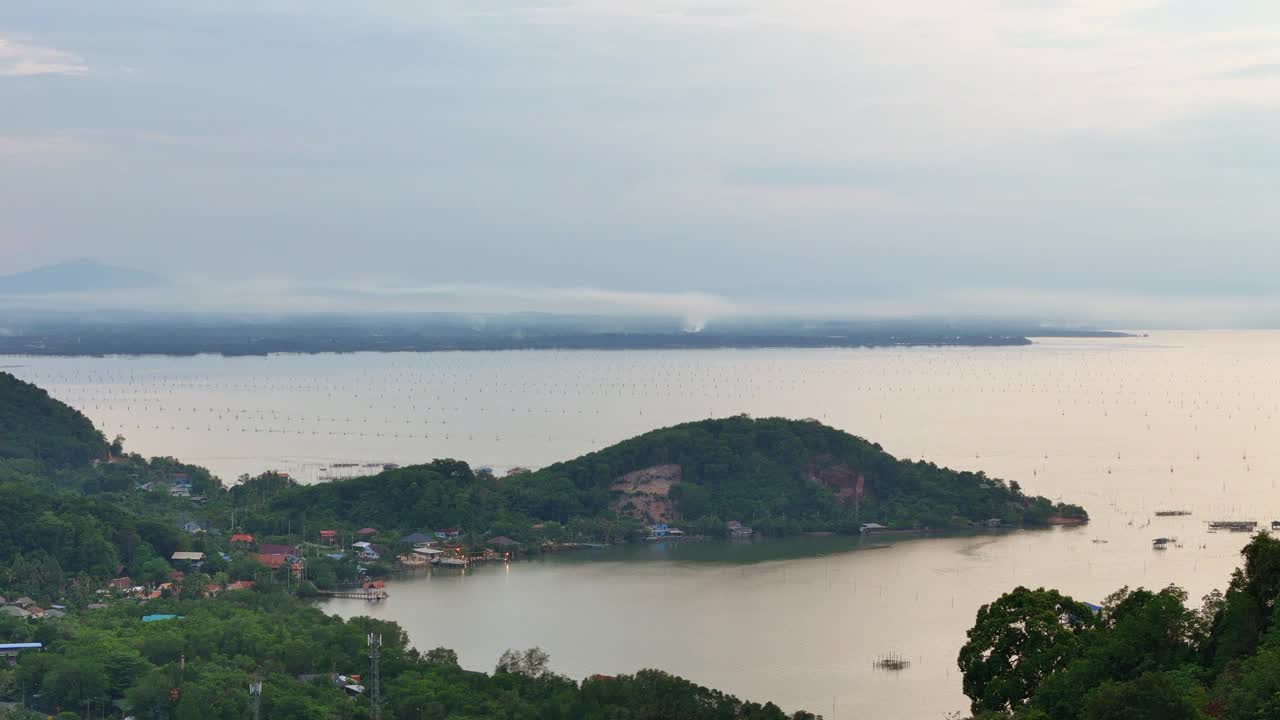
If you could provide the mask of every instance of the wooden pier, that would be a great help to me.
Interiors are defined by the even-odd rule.
[[[317,591],[319,595],[332,598],[357,599],[372,601],[381,601],[389,598],[389,593],[384,589],[357,589],[330,591]]]

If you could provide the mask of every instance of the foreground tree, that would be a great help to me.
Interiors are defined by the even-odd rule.
[[[1180,687],[1162,673],[1147,673],[1134,680],[1126,682],[1107,682],[1094,689],[1085,699],[1083,717],[1087,720],[1196,720],[1202,716]]]
[[[958,663],[963,675],[963,691],[970,698],[972,711],[1011,711],[1021,707],[1048,675],[1064,667],[1081,653],[1080,634],[1095,622],[1095,615],[1089,607],[1054,590],[1031,590],[1021,586],[979,610],[975,625],[967,634],[968,640],[959,653]]]

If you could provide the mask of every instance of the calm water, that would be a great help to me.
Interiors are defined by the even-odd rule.
[[[1026,490],[1086,505],[1095,520],[1084,528],[899,542],[889,549],[861,550],[848,538],[624,548],[400,582],[381,607],[334,601],[334,612],[374,614],[401,621],[419,647],[454,646],[467,667],[490,669],[503,648],[539,645],[550,651],[557,670],[576,677],[656,666],[743,696],[836,717],[938,718],[965,705],[953,659],[978,606],[1017,584],[1055,586],[1081,599],[1097,601],[1119,586],[1182,584],[1195,598],[1225,583],[1245,536],[1205,531],[1205,519],[1280,519],[1275,415],[1280,414],[1280,333],[1170,333],[1129,340],[1049,340],[1024,348],[642,352],[525,352],[468,354],[66,359],[0,358],[0,364],[86,412],[107,434],[124,433],[132,450],[200,461],[225,478],[274,467],[313,480],[336,462],[415,462],[446,455],[496,467],[537,466],[588,451],[662,424],[737,413],[812,417],[879,442],[892,453],[1019,480]],[[912,668],[895,674],[871,670],[874,657],[891,651],[909,657]],[[1149,548],[1155,536],[1178,536],[1183,546],[1158,553]],[[1190,509],[1191,518],[1153,518],[1158,509]]]

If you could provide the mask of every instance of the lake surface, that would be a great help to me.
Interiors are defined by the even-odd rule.
[[[0,358],[0,365],[84,411],[109,435],[122,432],[133,450],[205,463],[225,479],[274,467],[314,481],[338,463],[409,463],[450,456],[497,468],[545,465],[662,425],[735,413],[811,417],[881,443],[889,452],[1020,481],[1026,491],[1085,505],[1094,519],[1088,527],[903,541],[884,549],[859,549],[856,538],[809,537],[755,542],[641,546],[571,554],[397,582],[382,606],[335,600],[327,607],[344,615],[367,613],[402,622],[418,647],[453,646],[467,667],[490,670],[504,648],[539,645],[550,651],[555,669],[575,677],[659,667],[735,694],[835,717],[939,718],[966,706],[953,660],[978,607],[1018,584],[1053,587],[1095,603],[1120,586],[1183,585],[1195,599],[1226,582],[1247,536],[1206,531],[1209,519],[1280,520],[1275,416],[1280,413],[1280,333],[1157,333],[1146,339],[1044,340],[1028,347],[636,352],[536,352],[168,358]],[[889,652],[906,656],[913,666],[897,674],[873,670],[873,659]],[[1153,552],[1151,538],[1176,535],[1182,547]],[[1190,517],[1154,518],[1161,509],[1186,509]]]

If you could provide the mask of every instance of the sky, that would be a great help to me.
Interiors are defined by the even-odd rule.
[[[322,0],[115,0],[110,3],[43,0],[6,5],[0,28],[0,274],[87,256],[162,274],[208,295],[259,296],[273,289],[340,288],[430,310],[441,299],[515,309],[619,307],[883,314],[1010,310],[1102,321],[1280,325],[1280,201],[1280,4],[1270,0],[894,0],[560,0],[373,0],[357,3]]]

